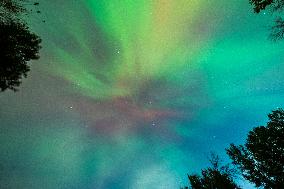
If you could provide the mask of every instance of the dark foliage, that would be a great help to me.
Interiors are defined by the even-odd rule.
[[[33,3],[28,0],[0,0],[0,91],[5,91],[6,89],[10,89],[16,91],[16,87],[20,85],[22,78],[27,76],[27,72],[29,71],[28,61],[40,58],[38,54],[40,47],[41,39],[35,34],[31,32],[26,24],[22,19],[21,14],[27,12],[25,7],[29,4],[37,7],[38,3]]]
[[[249,133],[246,141],[244,145],[235,146],[233,143],[228,150],[227,148],[227,153],[233,161],[233,163],[239,167],[242,172],[243,176],[248,180],[253,183],[258,187],[263,187],[266,189],[284,189],[284,109],[277,109],[268,115],[269,121],[266,126],[262,126],[256,127],[251,131]]]
[[[27,11],[27,10],[26,6],[30,5],[34,6],[38,6],[40,4],[37,2],[35,2],[31,0],[0,0],[1,13],[10,14],[19,14]]]
[[[271,31],[270,38],[274,41],[276,41],[284,38],[284,20],[280,17],[278,17],[275,21],[275,22],[274,26],[271,27]]]
[[[267,8],[271,8],[272,12],[277,13],[279,14],[275,21],[274,25],[271,28],[271,32],[270,37],[273,41],[277,41],[278,40],[283,39],[284,35],[284,22],[282,18],[281,19],[281,14],[283,14],[284,2],[284,0],[249,0],[252,5],[255,12],[258,13]]]
[[[252,3],[255,12],[257,13],[262,12],[260,11],[267,9],[265,8],[270,7],[274,10],[272,11],[281,11],[283,9],[284,5],[284,0],[249,0],[250,2],[251,5]]]
[[[10,21],[11,19],[15,20],[16,19],[18,20],[17,16],[22,13],[25,13],[26,11],[26,9],[23,4],[26,1],[24,0],[0,0],[0,15],[1,21]]]
[[[2,11],[10,12],[11,13],[15,13],[13,14],[23,12],[25,9],[22,5],[23,0],[17,0],[19,1],[11,0],[0,0],[0,6],[2,9]]]
[[[220,161],[218,156],[212,155],[212,157],[210,161],[211,163],[211,167],[206,168],[208,169],[203,169],[201,172],[201,176],[195,174],[191,175],[187,175],[192,189],[240,189],[240,187],[235,183],[233,179],[235,174],[235,172],[232,168],[231,170],[228,165],[226,166],[220,166]],[[187,188],[189,187],[184,187]]]
[[[27,72],[29,71],[29,67],[27,64],[27,62],[33,59],[39,59],[38,51],[39,53],[41,39],[35,34],[30,32],[28,27],[23,23],[18,22],[14,21],[8,22],[0,22],[0,45],[1,43],[0,50],[0,90],[3,91],[9,89],[16,90],[16,87],[20,85],[22,78],[27,76]]]
[[[250,3],[253,5],[254,9],[255,12],[258,13],[262,10],[266,9],[265,8],[273,3],[276,3],[272,0],[250,0]]]

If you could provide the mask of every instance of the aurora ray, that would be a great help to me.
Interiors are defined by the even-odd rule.
[[[44,9],[40,18],[31,18],[32,27],[43,39],[43,47],[40,60],[33,63],[30,75],[18,93],[2,93],[0,99],[4,112],[0,116],[2,122],[0,142],[2,167],[0,187],[17,188],[91,188],[177,188],[185,183],[185,174],[199,169],[206,164],[208,152],[213,151],[222,154],[229,143],[242,141],[250,128],[264,123],[263,116],[276,106],[283,107],[284,87],[284,70],[282,54],[283,43],[273,43],[265,38],[268,32],[266,27],[271,19],[266,15],[253,15],[248,1],[204,0],[71,0],[59,2],[51,0],[39,2]],[[40,23],[42,17],[46,22]]]

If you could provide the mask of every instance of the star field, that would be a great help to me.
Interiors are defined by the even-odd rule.
[[[227,161],[224,149],[231,143],[242,143],[250,129],[266,122],[265,115],[277,107],[283,107],[284,89],[283,42],[275,43],[267,39],[269,32],[268,27],[272,20],[267,12],[256,16],[247,1],[193,0],[74,0],[58,2],[51,0],[40,2],[45,23],[39,22],[40,18],[30,18],[31,27],[43,38],[41,57],[38,61],[32,62],[31,71],[17,93],[7,92],[0,94],[1,112],[0,149],[1,175],[0,188],[52,189],[57,188],[99,189],[112,188],[117,189],[136,188],[141,189],[177,188],[187,183],[185,174],[198,171],[209,163],[207,158],[211,151],[218,153]]]

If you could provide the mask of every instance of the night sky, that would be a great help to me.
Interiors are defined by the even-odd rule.
[[[284,45],[282,41],[275,43],[268,39],[269,27],[273,20],[270,12],[254,13],[247,0],[87,0],[67,0],[63,1],[49,0],[40,2],[41,14],[29,16],[31,27],[43,39],[40,59],[32,62],[28,78],[24,80],[18,92],[6,91],[0,94],[0,189],[7,189],[147,189],[173,189],[187,184],[186,173],[194,173],[207,166],[210,150],[215,152],[228,162],[225,149],[231,143],[240,144],[244,142],[247,133],[252,127],[265,124],[267,120],[266,115],[278,107],[284,107]]]

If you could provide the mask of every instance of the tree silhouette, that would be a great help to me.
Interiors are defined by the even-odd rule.
[[[279,3],[278,2],[280,1],[276,1],[276,2],[272,0],[250,0],[250,3],[253,5],[254,9],[255,12],[258,13],[262,10],[264,10],[267,6],[272,5],[276,5],[276,3],[278,7]]]
[[[284,22],[281,16],[281,12],[282,14],[283,12],[284,4],[284,0],[250,0],[251,5],[252,4],[254,11],[254,12],[259,13],[269,7],[271,8],[272,12],[280,14],[276,17],[274,25],[271,28],[270,38],[275,41],[284,38]]]
[[[38,36],[30,31],[26,23],[18,17],[18,13],[25,11],[25,9],[22,3],[28,1],[22,0],[0,0],[0,61],[0,91],[5,91],[6,89],[10,89],[16,92],[17,88],[21,83],[22,78],[27,76],[27,72],[30,70],[28,65],[28,61],[38,59],[41,40]]]
[[[40,3],[28,0],[0,0],[0,15],[5,17],[10,16],[12,15],[10,14],[16,15],[27,11],[27,10],[26,6],[29,5],[38,6],[39,4]]]
[[[16,90],[15,86],[16,87],[20,85],[22,78],[27,76],[27,72],[29,71],[29,67],[27,64],[27,62],[33,59],[39,59],[38,53],[40,48],[39,43],[40,45],[41,39],[35,34],[30,32],[28,27],[23,23],[16,22],[0,22],[0,45],[1,43],[0,52],[1,50],[0,57],[1,62],[0,65],[0,90],[3,91],[9,89]]]
[[[227,153],[232,160],[233,160],[233,164],[237,165],[242,172],[242,175],[248,180],[253,183],[258,187],[263,187],[266,189],[284,189],[284,109],[277,109],[268,115],[269,121],[266,126],[262,126],[256,127],[251,131],[249,133],[246,141],[244,145],[235,146],[234,144],[231,144],[229,148],[227,149]]]
[[[213,154],[210,160],[211,164],[211,166],[201,171],[201,176],[195,174],[191,175],[187,175],[192,189],[240,189],[240,187],[234,182],[233,178],[235,174],[235,172],[232,168],[231,170],[228,165],[224,166],[220,166],[220,160],[218,156],[214,155]],[[184,187],[187,188],[189,187]]]

